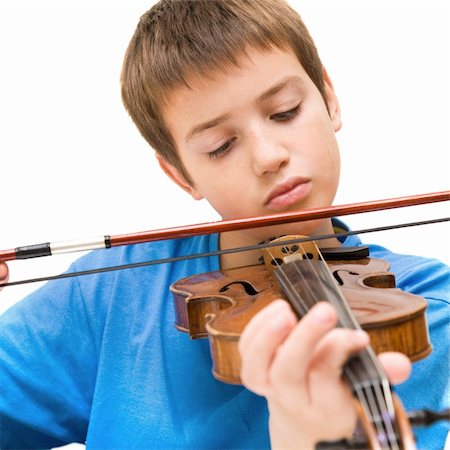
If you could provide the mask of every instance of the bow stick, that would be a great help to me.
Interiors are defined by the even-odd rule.
[[[212,222],[162,229],[112,236],[107,235],[95,238],[51,243],[51,242],[23,246],[7,250],[0,250],[0,261],[4,261],[33,258],[74,252],[98,249],[105,249],[117,246],[128,245],[175,238],[181,238],[198,235],[277,225],[281,224],[356,214],[440,202],[450,200],[450,191],[442,191],[433,193],[379,200],[305,210],[298,212],[284,213],[265,216]]]

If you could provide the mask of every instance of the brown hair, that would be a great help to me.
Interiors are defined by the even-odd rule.
[[[177,168],[189,183],[193,184],[179,157],[171,136],[162,119],[161,108],[173,89],[182,86],[189,86],[189,81],[193,76],[209,74],[238,65],[239,59],[249,47],[267,51],[272,45],[282,49],[292,49],[307,73],[325,99],[322,65],[313,41],[298,14],[283,0],[161,0],[142,16],[126,52],[121,75],[122,99],[132,119],[147,142],[168,162]]]

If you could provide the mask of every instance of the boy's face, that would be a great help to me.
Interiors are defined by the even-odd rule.
[[[327,206],[332,203],[338,186],[340,162],[335,133],[341,126],[339,106],[330,82],[326,76],[326,89],[329,112],[321,95],[293,53],[275,49],[265,52],[249,50],[249,59],[242,59],[240,66],[191,80],[192,90],[184,87],[175,90],[163,112],[164,121],[172,135],[181,160],[194,183],[191,187],[173,166],[160,159],[160,163],[169,176],[196,199],[206,198],[223,219],[241,218]],[[302,230],[304,234],[330,231],[317,222],[314,230]]]

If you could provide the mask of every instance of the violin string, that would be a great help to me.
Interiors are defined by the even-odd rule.
[[[283,264],[279,264],[272,253],[270,248],[268,252],[272,260],[276,262],[277,270],[283,282],[283,287],[290,301],[294,303],[294,307],[299,315],[304,316],[312,306],[308,307],[307,302],[302,297],[285,271]],[[303,288],[308,292],[313,300],[313,304],[317,304],[320,300],[318,297],[317,290],[313,289],[311,283],[307,282],[305,275],[298,269],[297,265],[294,265]],[[360,397],[360,402],[365,403],[365,398],[358,393],[358,397]],[[302,244],[300,244],[301,252],[304,256],[306,253],[303,248]],[[307,259],[308,264],[312,265],[311,261]]]
[[[397,449],[399,445],[390,419],[394,417],[394,413],[392,395],[386,375],[379,364],[372,347],[366,347],[360,354],[360,359],[365,369],[369,375],[369,379],[372,386],[363,389],[363,392],[371,402],[372,408],[370,411],[370,417],[374,416],[373,411],[376,411],[375,417],[378,416],[390,442],[392,448]],[[334,290],[339,300],[334,304],[345,311],[344,317],[349,318],[352,325],[350,328],[359,329],[361,328],[350,308],[348,303],[339,288],[334,283]],[[329,267],[321,256],[320,268],[327,274],[330,285],[334,280]],[[379,419],[376,423],[377,432],[381,431],[378,425]],[[383,394],[380,390],[380,383],[383,388]],[[375,398],[373,398],[373,389],[375,392]],[[376,403],[372,402],[376,399]]]
[[[61,274],[39,277],[30,278],[21,280],[0,283],[0,288],[25,284],[62,279],[80,276],[85,276],[95,274],[136,268],[201,258],[210,257],[262,249],[276,246],[278,244],[268,243],[238,247],[230,249],[219,250],[175,257],[157,259],[153,260],[93,269],[71,272],[65,272]],[[344,238],[349,236],[404,228],[418,226],[441,223],[450,221],[450,217],[440,218],[414,222],[389,225],[329,234],[306,237],[296,239],[286,243],[297,243],[322,240],[334,238]]]
[[[295,301],[297,308],[303,309],[302,316],[308,312],[308,307],[305,301],[295,287],[286,273],[282,265],[278,265],[278,272],[281,276],[285,284],[284,286],[285,290],[289,290],[289,297],[290,301]],[[370,413],[370,408],[368,404],[367,397],[359,386],[359,383],[356,376],[349,367],[347,370],[351,384],[355,387],[354,391],[367,414]],[[310,294],[313,299],[314,304],[320,301],[317,290],[312,288],[311,283],[306,280],[306,277],[296,264],[295,268],[303,288]],[[303,263],[309,264],[314,271],[313,263],[308,259]],[[380,434],[379,424],[375,423],[378,434]],[[305,251],[300,243],[300,246],[304,255]]]
[[[382,415],[383,403],[374,403],[374,399],[379,400],[378,396],[374,398],[371,390],[371,386],[376,387],[375,383],[366,385],[362,385],[352,371],[350,370],[345,372],[351,381],[354,387],[354,392],[365,413],[365,416],[372,419],[371,422],[375,429],[378,440],[378,444],[384,449],[395,450],[399,449],[397,438],[390,422],[386,422],[383,413]],[[384,439],[385,436],[387,440]]]
[[[283,286],[290,301],[293,302],[297,312],[304,316],[309,310],[305,300],[300,294],[287,274],[282,264],[277,264],[278,273],[283,280]],[[297,275],[302,283],[302,288],[308,292],[313,299],[313,303],[315,304],[320,300],[318,297],[317,291],[313,289],[309,282],[308,283],[305,276],[300,269],[296,266]],[[365,397],[361,393],[356,382],[356,378],[351,371],[350,380],[356,388],[356,393],[361,404],[367,405]],[[301,252],[304,256],[306,253],[302,244],[300,244]],[[273,261],[278,261],[274,258],[270,249],[268,251]],[[308,263],[312,264],[308,258]],[[366,411],[369,409],[366,405]]]
[[[374,384],[374,388],[376,392],[377,398],[379,401],[381,410],[381,416],[380,418],[387,432],[387,435],[396,446],[396,448],[399,446],[393,424],[393,420],[396,420],[395,415],[395,411],[393,403],[392,392],[386,375],[384,371],[381,367],[372,348],[368,347],[366,350],[366,354],[370,361],[375,375],[373,375]],[[377,376],[379,382],[376,382]]]
[[[376,388],[372,360],[365,358],[366,352],[363,350],[360,354],[360,360],[369,377],[369,384],[367,385],[365,381],[361,382],[361,377],[353,370],[351,365],[348,364],[343,368],[348,377],[353,380],[352,385],[359,388],[357,394],[359,401],[365,405],[366,411],[366,415],[372,419],[371,422],[376,429],[378,436],[385,436],[385,428],[380,420],[384,415],[382,414],[383,404],[383,398],[379,395],[380,393]],[[348,328],[359,329],[360,327],[354,315],[350,311],[350,309],[341,292],[337,287],[335,283],[330,270],[318,248],[319,260],[315,265],[311,260],[306,260],[318,280],[322,281],[321,286],[328,286],[336,297],[324,294],[324,296],[337,310],[341,325]],[[372,382],[375,388],[375,398],[373,395]],[[388,431],[388,440],[391,437]],[[297,266],[297,272],[301,272]],[[322,272],[320,275],[319,270]]]
[[[377,359],[371,347],[367,347],[360,355],[361,360],[373,383],[373,390],[375,391],[376,397],[382,411],[381,417],[388,435],[395,438],[395,433],[392,427],[392,422],[387,419],[394,416],[394,409],[393,405],[392,394],[389,388],[389,383],[385,373],[379,364]],[[335,293],[338,298],[334,306],[341,309],[340,317],[342,318],[342,312],[345,312],[344,317],[349,318],[348,323],[344,325],[350,328],[359,329],[361,328],[350,308],[341,291],[336,286]],[[324,261],[322,256],[320,266],[325,273],[330,283],[333,283],[334,280],[329,267]],[[380,384],[382,387],[383,393],[380,392]],[[371,386],[369,392],[372,393],[372,388]]]
[[[359,354],[364,367],[372,381],[372,385],[367,387],[366,391],[369,395],[368,397],[372,406],[371,410],[377,412],[371,414],[375,417],[379,416],[382,421],[383,426],[389,439],[395,443],[394,448],[398,445],[396,441],[395,433],[390,418],[394,417],[394,412],[392,394],[389,388],[389,384],[386,375],[380,366],[372,348],[368,347]],[[359,329],[361,328],[352,312],[348,303],[344,298],[341,292],[337,289],[335,294],[339,294],[341,301],[335,302],[335,306],[341,308],[341,318],[342,316],[342,309],[345,313],[344,317],[348,317],[351,324],[344,324],[350,328]],[[374,392],[379,408],[374,406],[372,399],[372,392]],[[324,271],[329,272],[329,266],[325,262],[322,266]],[[330,280],[333,279],[331,273],[329,275]],[[379,392],[381,388],[384,392]]]
[[[369,384],[366,389],[366,392],[372,393],[373,389],[375,392],[375,398],[373,395],[369,395],[371,399],[376,400],[376,403],[372,405],[372,411],[371,416],[380,426],[383,430],[383,437],[386,437],[390,445],[389,448],[398,448],[397,440],[393,426],[389,416],[385,413],[388,411],[387,402],[387,397],[381,393],[379,383],[374,378]],[[373,413],[374,410],[376,414]]]
[[[374,373],[373,359],[367,358],[367,352],[364,350],[359,354],[362,365],[369,376],[369,381],[368,385],[364,380],[361,384],[361,378],[356,371],[353,370],[351,365],[346,365],[344,370],[348,377],[353,380],[352,386],[362,386],[356,391],[360,402],[365,405],[366,416],[371,417],[371,422],[375,428],[378,436],[387,436],[388,440],[392,442],[392,428],[389,423],[383,421],[384,416],[383,410],[386,410],[385,405],[384,398],[379,391],[378,386],[376,382],[378,374]],[[360,327],[350,309],[341,292],[335,284],[328,266],[321,257],[318,263],[313,264],[312,261],[308,261],[317,276],[330,287],[333,286],[332,292],[338,297],[328,296],[328,298],[338,311],[341,325],[348,328],[359,329]],[[323,277],[317,274],[319,269],[324,272]],[[392,448],[397,448],[396,444]]]
[[[366,417],[374,419],[371,422],[374,427],[376,431],[377,436],[383,436],[383,431],[380,427],[379,421],[375,417],[373,413],[373,407],[370,406],[372,397],[367,389],[364,389],[361,383],[350,368],[346,373],[353,387],[353,391],[362,407]],[[385,443],[380,441],[378,438],[378,444],[385,448]]]
[[[380,391],[379,386],[375,381],[374,371],[379,378],[380,373],[374,366],[372,359],[363,356],[361,360],[366,366],[367,373],[371,373],[371,377],[374,381],[363,384],[361,390],[361,382],[356,380],[358,379],[349,365],[345,370],[356,389],[355,393],[366,412],[373,418],[372,422],[376,429],[379,436],[386,436],[388,440],[393,444],[392,449],[398,449],[398,445],[395,434],[391,423],[383,412],[389,409],[386,404],[384,397]],[[295,299],[298,306],[303,306],[303,310],[308,310],[308,307],[286,273],[282,265],[278,265],[278,273],[280,273],[289,289],[291,297]],[[317,289],[313,289],[310,283],[297,264],[293,264],[298,276],[309,293],[313,299],[313,303],[317,303],[320,299],[317,293]],[[356,328],[360,328],[355,319],[353,314],[349,314],[349,307],[346,301],[342,299],[339,305],[335,302],[331,301],[338,310],[341,310],[340,306],[344,306],[344,309],[347,309],[345,317],[352,319],[350,327]],[[319,268],[325,269],[325,273],[335,292],[341,297],[341,294],[335,285],[328,266]],[[316,265],[308,259],[304,262],[309,265],[312,272],[317,280],[326,281],[319,275]],[[306,253],[301,244],[303,254]],[[340,316],[342,323],[342,310]],[[375,399],[373,396],[373,391],[375,391]],[[326,264],[322,258],[323,264]]]
[[[389,386],[386,375],[379,365],[376,357],[371,347],[367,347],[359,355],[362,363],[371,381],[369,385],[363,389],[366,394],[369,401],[371,415],[376,421],[376,425],[380,420],[386,435],[389,440],[394,444],[395,449],[398,445],[392,423],[389,419],[394,416],[393,402],[390,389],[386,389],[386,384]],[[356,319],[342,293],[338,288],[334,291],[338,298],[334,301],[334,306],[340,310],[341,323],[348,328],[360,329],[361,328]],[[320,267],[326,273],[330,283],[334,281],[330,270],[327,264],[323,262]],[[342,322],[342,316],[348,320]],[[382,386],[383,392],[380,391],[380,385]],[[351,372],[349,367],[345,368]],[[372,397],[375,393],[375,398]]]
[[[381,394],[379,384],[384,385],[387,380],[386,376],[379,365],[377,363],[377,359],[371,347],[367,347],[359,354],[361,362],[369,376],[369,386],[363,382],[363,391],[367,398],[371,418],[375,419],[374,424],[380,436],[381,426],[385,432],[383,435],[387,437],[394,449],[398,448],[398,443],[392,426],[392,422],[388,419],[393,416],[389,412],[389,404],[392,404],[392,397],[390,389]],[[349,328],[357,329],[361,328],[350,308],[342,293],[336,285],[330,269],[321,256],[319,264],[324,276],[328,279],[328,283],[334,286],[333,292],[338,296],[333,305],[341,311],[339,317],[347,318],[348,324],[343,324]],[[345,370],[353,375],[351,368],[347,365]],[[320,255],[320,249],[318,251]]]

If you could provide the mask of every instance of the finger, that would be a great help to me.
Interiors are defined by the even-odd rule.
[[[311,370],[322,373],[326,377],[341,377],[342,369],[351,356],[360,351],[369,344],[370,339],[368,335],[365,331],[358,329],[358,330],[342,328],[337,328],[330,331],[321,341],[317,346],[317,350],[311,363]]]
[[[239,350],[241,355],[241,381],[247,388],[260,395],[267,395],[270,388],[268,381],[268,375],[272,361],[280,345],[286,338],[297,322],[296,318],[289,306],[285,301],[278,301],[271,304],[265,308],[252,319],[242,334],[239,346]]]
[[[246,326],[240,337],[238,345],[240,352],[249,347],[256,335],[258,335],[262,327],[273,317],[278,317],[277,320],[281,320],[282,315],[291,308],[285,300],[280,299],[273,301],[256,314],[253,317]]]
[[[5,262],[0,261],[0,281],[3,282],[7,282],[9,273],[8,268],[8,267]]]
[[[401,353],[395,352],[385,352],[378,355],[379,360],[385,371],[391,383],[398,384],[404,382],[409,376],[412,370],[411,363],[407,356]]]
[[[270,375],[272,383],[284,383],[297,384],[303,380],[307,373],[309,364],[312,358],[318,344],[325,334],[336,325],[337,319],[336,313],[333,307],[329,303],[321,302],[316,305],[303,317],[290,334],[278,351],[272,365],[272,369]]]

